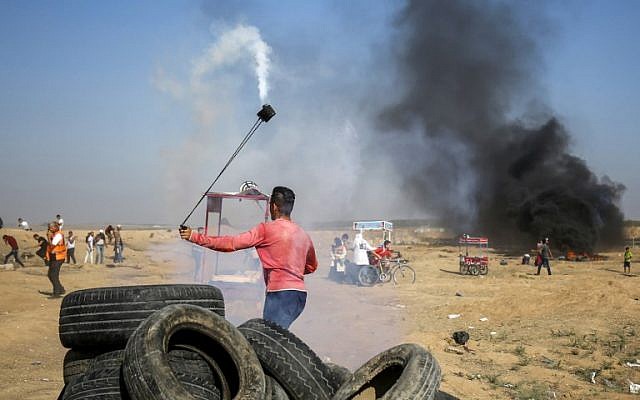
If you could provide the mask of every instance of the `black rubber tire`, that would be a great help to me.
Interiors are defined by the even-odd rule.
[[[369,388],[374,388],[376,393],[376,399],[385,400],[429,400],[433,399],[438,389],[441,378],[440,368],[434,357],[421,346],[414,344],[403,344],[387,350],[374,357],[353,373],[353,376],[338,389],[332,400],[348,400],[365,390]]]
[[[361,286],[369,287],[375,285],[378,281],[378,274],[375,268],[369,265],[370,266],[360,266],[358,272],[358,281]]]
[[[330,374],[330,383],[336,392],[340,386],[349,379],[351,378],[352,374],[350,370],[345,367],[332,363],[325,363],[325,364],[329,370]]]
[[[478,268],[475,264],[471,264],[469,267],[469,274],[473,276],[477,276],[479,273]]]
[[[80,379],[69,385],[68,391],[63,399],[76,399],[93,398],[114,400],[129,399],[129,395],[124,387],[121,372],[124,356],[124,350],[118,350],[100,355],[92,360],[89,367]],[[169,354],[169,364],[171,369],[180,382],[195,399],[206,400],[220,400],[220,394],[212,379],[211,372],[206,363],[199,355],[185,350],[172,350]]]
[[[292,333],[272,322],[261,319],[252,319],[237,327],[251,344],[256,352],[266,374],[274,378],[287,393],[292,400],[327,400],[331,398],[335,390],[330,383],[331,374],[328,368],[312,350],[301,340]]]
[[[166,307],[154,313],[141,324],[130,337],[125,350],[125,358],[122,369],[127,390],[134,400],[169,400],[178,399],[185,400],[194,398],[185,388],[171,370],[166,351],[176,345],[185,344],[195,347],[216,361],[231,389],[231,397],[235,400],[263,400],[265,395],[265,377],[257,357],[250,344],[239,331],[222,317],[204,308],[186,304],[179,304]]]
[[[221,399],[231,399],[231,389],[225,377],[224,372],[217,363],[211,356],[195,347],[190,345],[179,344],[174,346],[174,350],[170,350],[169,355],[169,361],[171,366],[176,353],[181,350],[186,350],[182,356],[182,362],[187,364],[192,368],[188,370],[204,375],[214,383],[214,385],[220,390]],[[197,358],[197,364],[194,359]],[[175,370],[172,365],[172,370]]]
[[[401,265],[393,271],[393,281],[395,285],[411,284],[415,283],[415,279],[416,275],[412,267],[405,265]]]
[[[71,383],[82,376],[86,372],[94,358],[102,353],[98,351],[92,351],[72,350],[74,349],[68,351],[65,355],[63,363],[63,380],[65,384]]]
[[[81,377],[72,383],[66,385],[66,389],[63,398],[65,400],[79,400],[87,398],[105,400],[119,400],[130,399],[122,384],[120,373],[120,367],[122,363],[123,355],[123,351],[114,351],[99,356],[91,360],[89,367]]]
[[[484,275],[486,275],[488,272],[488,267],[489,266],[480,264],[478,268],[479,274]]]
[[[168,305],[175,304],[192,304],[206,308],[224,317],[224,302],[222,292],[214,286],[206,285],[184,284],[186,285],[150,285],[96,288],[77,291],[66,295],[61,304],[59,324],[59,333],[61,342],[64,347],[78,349],[99,349],[104,350],[121,349],[125,347],[128,339],[135,329],[152,313]]]
[[[266,395],[265,400],[290,400],[290,398],[285,391],[275,379],[267,375],[266,376]]]

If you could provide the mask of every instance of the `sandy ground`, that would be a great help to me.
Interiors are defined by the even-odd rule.
[[[417,270],[417,283],[408,287],[395,287],[391,284],[367,288],[338,284],[327,279],[328,249],[335,232],[312,232],[321,262],[320,270],[308,277],[309,296],[307,309],[291,328],[322,357],[353,369],[380,351],[399,343],[416,342],[431,350],[440,362],[444,375],[441,388],[463,399],[586,399],[621,399],[638,397],[628,394],[629,380],[640,384],[640,368],[627,367],[625,363],[640,358],[640,268],[635,263],[632,277],[621,274],[621,253],[608,253],[609,261],[575,263],[560,261],[552,262],[554,276],[535,276],[533,267],[519,265],[519,260],[490,252],[490,272],[486,277],[461,276],[457,272],[457,248],[433,247],[424,245],[396,246]],[[26,268],[13,271],[0,271],[0,371],[0,399],[53,399],[62,388],[62,361],[66,350],[60,344],[57,334],[60,299],[51,299],[38,294],[37,290],[51,290],[41,260],[28,259]],[[194,278],[190,247],[177,239],[174,232],[157,231],[124,231],[126,262],[114,268],[109,257],[106,265],[63,265],[61,279],[68,292],[91,287],[162,283],[189,283]],[[449,337],[456,330],[464,330],[470,333],[469,352],[455,345]],[[5,228],[2,233],[14,234],[23,249],[33,244],[30,233]],[[76,253],[80,262],[85,255],[81,244]],[[460,318],[448,319],[448,314],[460,314]],[[0,249],[5,255],[9,250],[3,243]],[[509,265],[499,266],[500,259],[506,259]],[[77,230],[78,237],[83,238],[86,232]],[[593,371],[595,383],[590,383]]]

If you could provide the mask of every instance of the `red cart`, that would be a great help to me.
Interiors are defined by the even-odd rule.
[[[459,255],[460,259],[459,263],[460,273],[464,275],[468,274],[473,275],[486,275],[488,272],[488,238],[484,237],[474,237],[464,234],[459,239]]]

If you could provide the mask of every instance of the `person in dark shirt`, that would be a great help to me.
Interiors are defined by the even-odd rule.
[[[48,244],[48,242],[46,238],[41,236],[37,234],[34,234],[33,237],[37,242],[36,248],[37,247],[39,247],[37,251],[36,250],[36,255],[40,257],[44,262],[46,266],[47,264],[46,255]]]
[[[538,266],[536,275],[540,275],[540,271],[543,266],[548,270],[548,275],[552,275],[550,266],[549,259],[553,257],[549,245],[549,240],[547,237],[540,248],[541,263]]]
[[[7,235],[3,235],[2,237],[5,243],[11,247],[11,251],[6,255],[4,260],[4,264],[7,264],[8,260],[11,256],[13,256],[18,264],[22,267],[24,267],[24,264],[20,261],[18,253],[19,248],[16,240],[14,237]]]
[[[112,244],[114,237],[114,228],[112,225],[108,225],[105,229],[104,232],[106,235],[108,242],[108,244]]]

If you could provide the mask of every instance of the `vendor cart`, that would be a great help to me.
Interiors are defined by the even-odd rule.
[[[484,237],[473,237],[463,233],[459,239],[459,262],[460,274],[464,275],[468,274],[473,275],[486,275],[488,272],[488,238]]]
[[[265,288],[261,263],[254,248],[228,253],[206,250],[201,265],[195,278],[196,282],[210,284],[221,289],[224,296],[228,319],[233,322],[238,322],[261,315]],[[218,236],[225,235],[235,235],[248,230],[261,221],[266,222],[269,216],[269,196],[260,192],[255,185],[248,185],[244,183],[240,192],[211,192],[206,194],[206,210],[204,232],[208,235]]]

